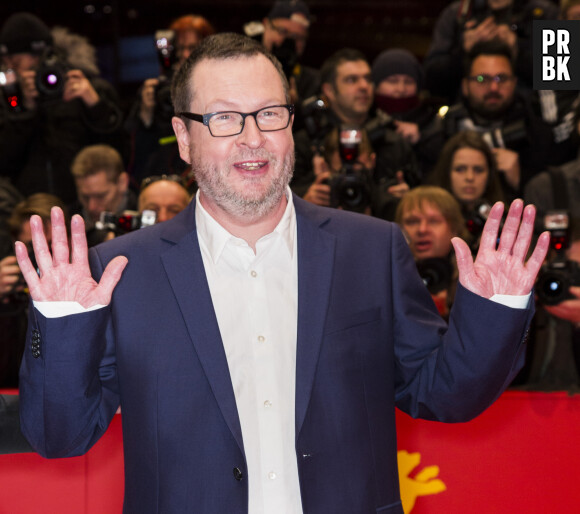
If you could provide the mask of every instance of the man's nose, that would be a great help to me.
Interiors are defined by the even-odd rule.
[[[238,136],[238,142],[247,146],[251,148],[259,148],[264,144],[265,140],[264,133],[258,128],[256,120],[253,116],[246,116],[244,126],[242,132]]]
[[[419,224],[419,232],[426,232],[428,229],[428,224],[427,220],[422,220]]]

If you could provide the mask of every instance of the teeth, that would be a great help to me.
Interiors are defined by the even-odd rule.
[[[247,163],[243,163],[236,165],[239,167],[249,171],[253,171],[259,169],[265,165],[265,163],[261,162],[245,162]]]

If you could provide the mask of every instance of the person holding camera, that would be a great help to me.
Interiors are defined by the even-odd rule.
[[[458,279],[456,262],[452,250],[451,239],[457,236],[469,241],[470,237],[458,202],[450,193],[441,187],[421,185],[408,192],[397,206],[395,221],[403,230],[421,276],[431,295],[440,314],[447,319],[455,294]]]
[[[396,202],[409,188],[418,184],[421,179],[415,156],[410,143],[397,132],[391,118],[384,115],[373,116],[371,112],[374,89],[370,66],[364,55],[358,50],[346,48],[337,52],[327,59],[321,69],[322,92],[324,99],[324,107],[313,110],[304,120],[306,128],[296,134],[296,160],[295,171],[291,186],[294,191],[308,201],[321,205],[329,205],[330,191],[325,177],[315,173],[316,156],[323,153],[324,139],[332,130],[352,129],[365,131],[377,157],[372,175],[373,215],[386,219],[393,219]]]
[[[508,46],[496,39],[475,44],[466,58],[466,74],[462,81],[462,100],[448,109],[441,122],[441,132],[442,144],[459,131],[470,130],[480,132],[492,150],[496,160],[503,191],[507,200],[520,196],[526,184],[533,175],[545,169],[551,158],[550,152],[552,137],[551,129],[533,111],[530,106],[529,98],[517,91],[517,78],[514,72],[512,56]]]
[[[70,209],[73,214],[82,214],[90,247],[112,237],[109,230],[100,227],[99,223],[102,213],[110,213],[118,215],[127,210],[135,210],[137,206],[137,199],[135,194],[129,187],[129,177],[125,169],[121,156],[113,147],[106,145],[92,145],[86,147],[75,156],[69,172],[75,181],[77,193],[77,200]]]
[[[17,75],[16,92],[10,94],[3,88],[0,103],[0,154],[3,158],[2,173],[11,178],[24,196],[38,192],[53,193],[67,203],[73,202],[76,197],[75,185],[69,171],[71,162],[78,151],[86,145],[101,142],[109,142],[123,153],[126,149],[127,139],[122,127],[122,116],[116,92],[110,84],[99,77],[95,50],[84,37],[69,33],[66,29],[50,30],[40,19],[30,13],[20,12],[9,17],[0,28],[0,53],[4,69]]]
[[[173,109],[170,92],[171,79],[176,71],[185,61],[198,43],[216,31],[211,23],[203,16],[190,14],[175,19],[166,30],[156,31],[155,41],[160,67],[160,75],[145,80],[138,92],[138,98],[133,104],[125,121],[125,127],[129,133],[133,144],[127,169],[136,189],[145,177],[163,172],[180,174],[187,169],[187,164],[181,160],[178,153],[171,124]]]
[[[531,90],[532,82],[532,25],[534,20],[554,20],[558,18],[558,8],[556,4],[547,0],[457,0],[448,5],[441,13],[435,25],[431,44],[424,62],[427,89],[435,96],[441,97],[452,103],[456,102],[462,78],[468,70],[464,68],[464,58],[476,44],[489,41],[497,38],[507,46],[514,63],[514,72],[521,84]]]

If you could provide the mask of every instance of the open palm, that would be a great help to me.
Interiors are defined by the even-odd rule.
[[[499,246],[497,240],[504,207],[501,202],[496,203],[492,208],[482,234],[480,246],[474,263],[468,244],[458,238],[454,238],[452,242],[455,249],[460,283],[475,294],[488,298],[496,294],[509,295],[526,295],[530,293],[549,248],[549,233],[545,232],[539,238],[531,257],[525,261],[533,234],[535,208],[531,205],[524,207],[522,200],[515,200],[511,206],[500,236]]]

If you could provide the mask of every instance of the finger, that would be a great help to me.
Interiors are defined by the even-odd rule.
[[[30,217],[30,225],[32,242],[35,258],[42,275],[51,269],[53,265],[52,256],[49,250],[44,230],[42,219],[37,214]]]
[[[511,254],[517,237],[520,225],[520,221],[523,208],[523,201],[517,199],[512,202],[504,225],[501,233],[498,251],[509,254]]]
[[[525,260],[532,239],[534,228],[534,222],[536,213],[535,206],[529,205],[525,207],[523,212],[522,221],[520,225],[517,237],[512,254],[523,261]]]
[[[398,184],[403,184],[405,181],[404,173],[402,170],[398,170],[396,173],[396,179]]]
[[[100,295],[100,300],[103,304],[107,305],[110,301],[113,291],[119,281],[128,262],[128,259],[124,256],[118,256],[109,262],[104,271],[99,283]]]
[[[534,281],[541,267],[545,260],[547,253],[549,249],[550,241],[550,233],[547,231],[541,234],[537,242],[533,252],[531,256],[528,260],[526,264],[526,269]]]
[[[470,249],[465,241],[458,237],[451,238],[451,242],[455,251],[456,261],[457,266],[459,274],[459,279],[467,276],[471,274],[473,270],[473,258]]]
[[[18,263],[23,276],[29,288],[33,300],[40,299],[35,297],[35,292],[39,285],[39,277],[29,258],[28,250],[25,244],[19,241],[15,242],[15,252]]]
[[[569,289],[570,293],[575,296],[575,297],[580,298],[580,287],[572,286]]]
[[[72,248],[71,253],[71,262],[74,264],[86,264],[88,270],[88,248],[84,220],[80,215],[74,215],[71,221],[71,244]]]
[[[495,251],[499,229],[504,208],[503,202],[496,202],[492,207],[482,232],[478,254],[483,251],[487,251],[491,250]]]
[[[65,225],[64,214],[62,210],[56,206],[51,209],[52,244],[52,250],[53,262],[55,266],[69,263],[70,255],[67,234],[67,230]]]

